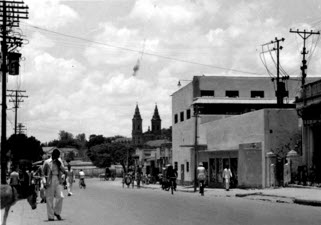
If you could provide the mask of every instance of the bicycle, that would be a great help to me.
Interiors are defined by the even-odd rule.
[[[170,185],[171,193],[173,196],[174,193],[174,189],[176,191],[175,183],[174,183],[176,178],[170,178]]]
[[[203,196],[204,196],[204,190],[205,184],[204,183],[206,182],[202,181],[199,181],[200,194]]]
[[[79,179],[79,186],[80,190],[82,188],[84,188],[85,190],[86,186],[84,179]]]

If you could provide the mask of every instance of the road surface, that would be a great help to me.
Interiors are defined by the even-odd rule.
[[[8,225],[38,225],[42,224],[59,225],[69,224],[80,225],[173,225],[179,224],[194,225],[226,225],[238,224],[243,225],[247,224],[270,225],[284,224],[299,225],[305,224],[314,225],[321,225],[321,208],[301,205],[282,203],[284,204],[230,197],[215,197],[207,198],[194,193],[175,192],[173,196],[168,192],[160,190],[146,189],[135,189],[119,186],[119,182],[107,181],[100,181],[96,178],[91,179],[87,179],[87,190],[79,189],[76,184],[74,190],[74,195],[70,197],[65,196],[62,215],[63,221],[47,222],[46,204],[39,204],[37,210],[32,210],[25,200],[17,203],[13,208],[13,212],[9,213]]]

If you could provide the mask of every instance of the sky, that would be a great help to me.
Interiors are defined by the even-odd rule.
[[[148,131],[156,103],[162,120],[162,127],[167,128],[172,125],[171,106],[171,94],[178,90],[178,81],[185,85],[196,75],[210,74],[228,76],[250,75],[269,76],[266,67],[275,75],[275,51],[269,52],[274,45],[261,46],[277,38],[285,38],[280,53],[281,64],[286,73],[294,77],[300,77],[301,55],[303,40],[298,34],[288,32],[292,29],[321,31],[321,1],[317,0],[186,0],[62,0],[23,0],[29,7],[29,20],[21,20],[19,32],[24,35],[25,43],[19,50],[23,57],[20,63],[20,76],[8,76],[8,89],[25,90],[27,96],[18,108],[18,123],[22,123],[27,129],[27,135],[35,137],[42,142],[47,142],[58,138],[59,131],[64,130],[75,135],[85,132],[87,139],[92,134],[107,136],[121,135],[131,137],[132,120],[137,103],[143,120],[143,130]],[[321,46],[318,35],[313,35],[307,39],[308,61],[308,76],[321,75]],[[7,121],[7,137],[13,133],[14,117],[13,104],[8,102]],[[139,70],[133,75],[133,67],[139,63]]]

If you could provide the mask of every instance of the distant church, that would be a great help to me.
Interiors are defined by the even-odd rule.
[[[148,131],[143,133],[142,126],[142,120],[139,109],[139,108],[137,103],[133,119],[132,120],[132,143],[135,145],[141,145],[148,141],[154,140],[158,140],[163,138],[161,126],[161,121],[158,110],[157,105],[155,107],[153,116],[151,120],[151,129],[150,131],[150,126],[148,127]]]

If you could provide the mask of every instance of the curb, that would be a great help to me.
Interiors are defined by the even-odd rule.
[[[256,192],[252,193],[246,193],[242,194],[238,193],[240,194],[235,194],[235,197],[244,197],[254,195],[263,195],[263,193],[261,192]]]
[[[298,198],[294,198],[294,202],[293,200],[294,203],[303,205],[316,206],[321,207],[321,201],[313,200],[302,199]]]

